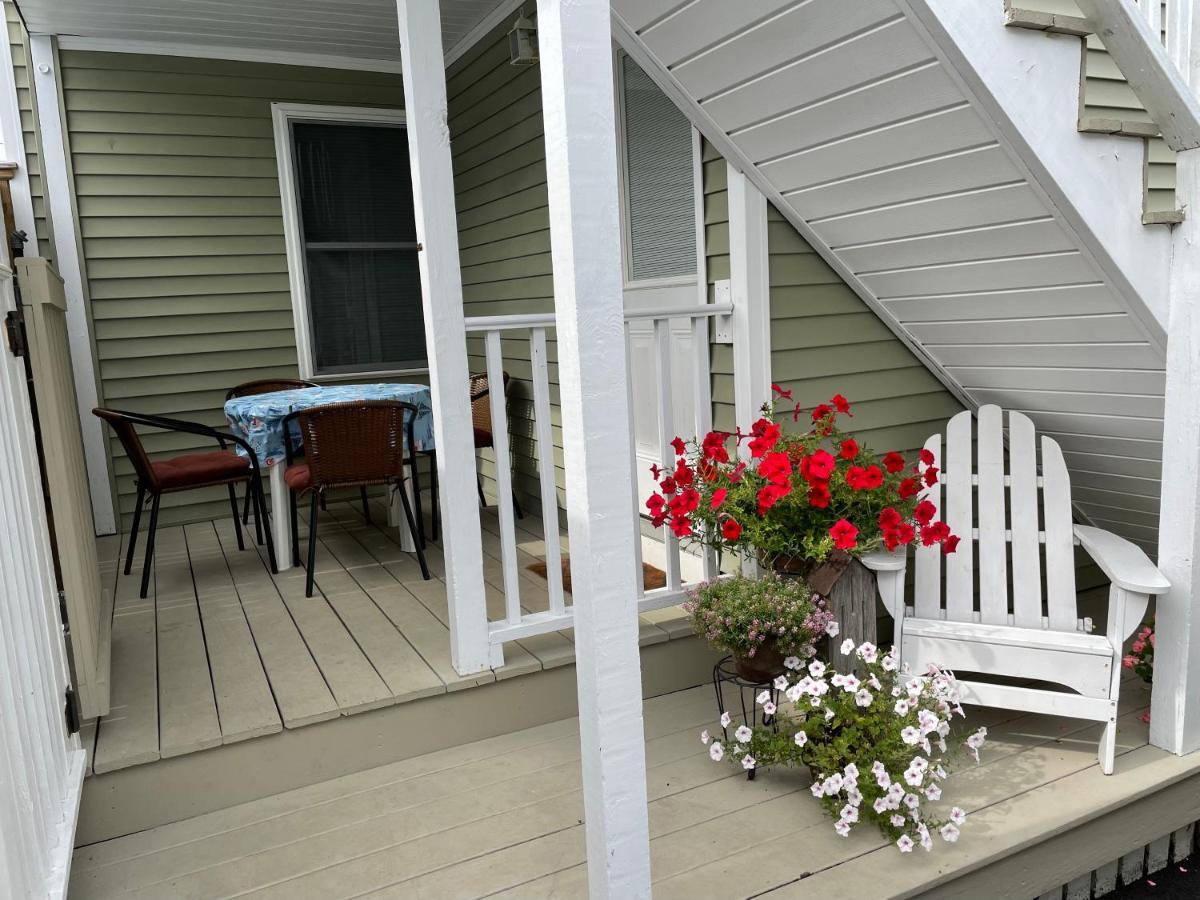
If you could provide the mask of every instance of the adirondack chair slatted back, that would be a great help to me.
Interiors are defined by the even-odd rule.
[[[916,548],[914,613],[921,618],[1073,631],[1077,628],[1072,517],[1069,478],[1059,444],[1048,437],[1041,437],[1041,475],[1039,479],[1034,424],[1017,411],[1008,413],[1008,445],[1006,454],[1001,408],[991,405],[979,408],[976,421],[968,410],[953,417],[947,425],[944,449],[941,435],[933,435],[924,447],[932,453],[941,472],[940,481],[922,493],[961,540],[955,553],[943,556],[938,546]]]

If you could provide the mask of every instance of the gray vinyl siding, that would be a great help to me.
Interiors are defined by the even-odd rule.
[[[38,243],[37,254],[53,262],[53,246],[42,178],[40,143],[37,129],[36,103],[30,76],[28,42],[28,36],[13,4],[6,1],[4,5],[8,37],[12,59],[18,106],[20,113],[24,148]]]
[[[471,316],[553,312],[554,306],[539,68],[510,65],[505,23],[448,71],[449,124],[453,157],[465,314]],[[533,423],[531,370],[526,331],[515,331],[503,340],[504,365],[513,380],[509,405],[514,488],[527,506],[540,495]],[[560,506],[564,506],[561,425],[557,400],[557,350],[552,329],[548,335],[556,480]],[[486,494],[494,496],[495,464],[491,451],[481,451],[480,467]],[[467,343],[471,371],[485,370],[482,337],[471,337]]]
[[[398,75],[172,57],[64,51],[61,64],[66,114],[102,393],[107,405],[222,425],[224,390],[239,382],[266,377],[296,377],[298,371],[270,106],[275,101],[400,108],[404,102]],[[164,497],[163,521],[176,523],[229,514],[223,493],[197,491]],[[127,523],[134,503],[132,468],[115,440],[111,442],[121,515]],[[145,441],[152,454],[169,455],[208,445],[182,434],[148,433]]]
[[[1152,123],[1151,118],[1098,38],[1091,34],[1086,40],[1086,56],[1083,62],[1083,93],[1080,104],[1080,120],[1106,120],[1111,123]],[[1175,210],[1175,155],[1160,137],[1152,137],[1146,143],[1145,187],[1147,211]],[[1081,17],[1082,13],[1074,0],[1012,0],[1011,6],[1042,12]],[[1166,5],[1164,1],[1162,16],[1165,31]]]

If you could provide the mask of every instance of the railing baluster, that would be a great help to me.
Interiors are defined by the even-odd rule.
[[[637,530],[635,551],[637,595],[640,599],[645,594],[644,573],[641,536],[641,512],[643,499],[640,495],[637,476],[638,466],[635,415],[634,380],[632,367],[633,363],[633,353],[631,329],[627,320],[625,327],[628,405],[628,429],[629,445],[634,475],[632,482],[635,526]]]
[[[664,464],[673,468],[676,455],[671,444],[673,438],[672,393],[672,365],[670,319],[654,319],[654,331],[656,350],[657,417],[658,421],[660,453]],[[678,589],[680,585],[680,554],[678,538],[664,525],[664,534],[666,585],[668,589]]]
[[[563,613],[565,606],[562,575],[554,449],[551,422],[551,410],[546,335],[545,327],[535,327],[530,330],[530,355],[533,382],[536,447],[540,484],[547,585],[550,612]]]
[[[711,373],[708,338],[708,316],[696,316],[691,319],[694,366],[693,389],[694,417],[696,434],[701,437],[707,434],[712,428]],[[701,554],[704,580],[711,580],[718,572],[716,553],[711,547],[705,547]]]
[[[486,334],[486,366],[489,390],[489,401],[496,472],[497,504],[500,533],[506,615],[509,624],[520,624],[522,614],[519,592],[519,576],[512,492],[507,410],[503,376],[503,358],[500,331],[490,329]]]

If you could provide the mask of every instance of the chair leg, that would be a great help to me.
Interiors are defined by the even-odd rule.
[[[525,517],[516,495],[515,490],[512,495],[512,498],[515,514],[518,519],[522,519]]]
[[[242,520],[243,525],[248,525],[251,506],[251,491],[248,483],[247,490],[243,503]]]
[[[414,541],[415,550],[424,580],[430,580],[431,576],[427,565],[422,545],[418,533],[412,510],[403,483],[396,486],[399,491],[406,519]]]
[[[156,492],[153,497],[148,531],[140,592],[140,598],[145,599],[147,595],[153,557],[157,524],[161,495]]]
[[[255,524],[255,538],[258,545],[263,545],[263,533],[261,508],[258,502],[257,489],[253,478],[248,482],[244,501],[243,518],[243,525],[248,525],[248,515],[253,505]]]
[[[1098,760],[1103,774],[1108,775],[1113,774],[1114,768],[1117,725],[1115,719],[1107,723],[1101,738],[1098,749]]]
[[[320,493],[314,491],[311,503],[309,530],[309,539],[306,581],[306,597],[313,596],[318,517],[320,504]]]
[[[426,546],[423,512],[423,506],[419,476],[417,469],[417,460],[414,456],[410,457],[409,468],[413,487],[414,509],[417,524],[418,534],[416,539],[423,550]]]
[[[263,532],[265,531],[266,543],[271,571],[274,575],[278,573],[278,562],[276,557],[274,539],[270,529],[270,523],[262,480],[260,476],[256,476],[252,481],[250,487],[254,495],[256,507],[255,517],[256,521],[256,526],[260,526],[258,537],[260,546],[263,542]]]
[[[372,524],[367,488],[363,485],[360,489],[360,494],[365,522],[368,524]]]
[[[289,506],[291,525],[291,543],[292,563],[293,567],[300,565],[298,530],[298,500],[295,492],[289,491]]]
[[[143,504],[145,499],[145,488],[139,480],[137,484],[137,498],[130,531],[124,570],[124,574],[130,574]]]
[[[238,545],[239,551],[245,551],[245,545],[243,537],[241,517],[239,512],[235,488],[232,484],[227,485],[229,497]]]

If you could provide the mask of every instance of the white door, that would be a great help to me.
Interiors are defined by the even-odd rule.
[[[702,249],[702,217],[700,213],[699,140],[687,119],[627,54],[616,54],[619,156],[622,170],[621,199],[625,310],[629,314],[664,308],[679,309],[707,302],[697,276]],[[630,370],[639,501],[655,490],[650,466],[664,463],[659,431],[657,370],[658,348],[653,319],[630,319]],[[696,368],[690,319],[669,320],[671,384],[670,420],[664,424],[670,436],[690,437],[695,429],[693,378]]]
[[[0,896],[20,899],[64,896],[86,757],[76,736],[68,733],[63,709],[68,680],[63,637],[23,359],[16,355],[6,330],[0,337]],[[16,310],[11,271],[0,263],[0,319]]]

